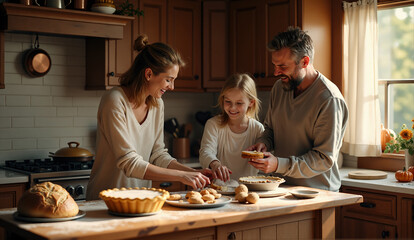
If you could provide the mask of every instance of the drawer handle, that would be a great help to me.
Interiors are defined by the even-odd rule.
[[[228,235],[227,240],[236,240],[236,236],[234,232],[232,232]]]
[[[171,182],[164,182],[160,184],[160,187],[163,188],[167,188],[173,185],[172,184]]]
[[[359,206],[366,208],[375,208],[376,206],[376,204],[374,203],[364,202],[359,204],[361,205]]]
[[[382,231],[381,235],[383,239],[386,238],[388,238],[390,235],[389,231],[384,231],[386,230]]]

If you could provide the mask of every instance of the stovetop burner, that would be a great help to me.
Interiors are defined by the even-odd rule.
[[[93,161],[82,162],[78,161],[66,161],[62,162],[60,161],[56,161],[51,158],[46,158],[42,159],[31,159],[19,161],[15,160],[5,160],[5,167],[12,169],[20,170],[25,172],[32,173],[58,172],[64,171],[83,170],[92,169]]]

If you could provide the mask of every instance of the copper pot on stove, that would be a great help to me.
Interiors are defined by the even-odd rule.
[[[50,153],[49,157],[52,157],[54,160],[59,161],[78,161],[85,162],[93,160],[94,155],[89,151],[87,149],[81,148],[78,146],[81,145],[77,142],[68,142],[68,147],[62,148],[55,152],[56,153],[48,152]]]

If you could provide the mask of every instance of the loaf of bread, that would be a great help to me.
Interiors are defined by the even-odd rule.
[[[29,217],[59,218],[63,218],[76,216],[79,212],[79,208],[77,204],[67,191],[59,185],[49,182],[45,182],[40,184],[37,184],[25,192],[18,202],[17,210],[21,215]]]

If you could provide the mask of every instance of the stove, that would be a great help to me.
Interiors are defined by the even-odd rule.
[[[85,200],[86,196],[86,190],[94,160],[85,162],[75,161],[56,161],[51,158],[41,158],[43,159],[13,160],[6,160],[5,165],[1,168],[8,170],[17,172],[28,175],[30,187],[34,186],[36,184],[49,181],[60,185],[66,189],[76,201]]]

